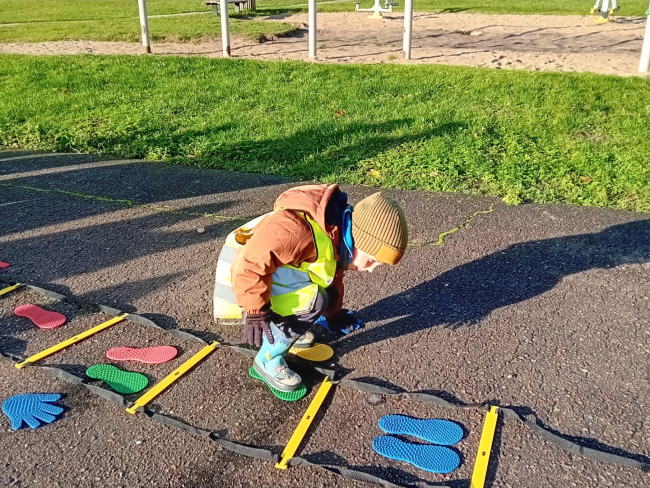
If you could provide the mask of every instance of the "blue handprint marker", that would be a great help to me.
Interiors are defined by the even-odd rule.
[[[21,394],[9,398],[2,403],[2,411],[10,418],[12,430],[17,430],[21,428],[24,421],[30,427],[34,429],[40,427],[42,422],[49,424],[55,421],[57,416],[63,412],[63,408],[56,405],[50,405],[51,402],[56,402],[61,398],[61,394]]]

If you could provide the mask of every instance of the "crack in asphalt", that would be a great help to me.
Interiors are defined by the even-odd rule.
[[[208,218],[217,221],[240,221],[245,222],[251,220],[254,216],[238,217],[233,217],[220,215],[215,213],[201,212],[189,212],[169,205],[139,204],[129,199],[117,199],[60,189],[49,189],[23,185],[16,185],[8,183],[0,183],[0,187],[7,187],[40,192],[57,193],[80,198],[94,200],[104,202],[121,204],[128,207],[137,207],[150,209],[161,212],[165,212],[196,217]],[[429,241],[422,243],[409,243],[407,247],[414,248],[418,248],[432,246],[443,246],[446,237],[453,234],[469,225],[477,215],[493,213],[494,205],[490,205],[489,209],[478,211],[467,217],[463,223],[449,230],[440,233],[436,241]]]
[[[87,194],[68,190],[58,189],[51,189],[22,185],[17,185],[6,183],[0,183],[0,187],[6,187],[40,192],[57,193],[75,197],[103,202],[120,204],[127,207],[145,208],[161,212],[165,212],[197,217],[201,217],[219,221],[227,220],[228,221],[248,221],[255,217],[250,216],[242,217],[234,217],[205,212],[193,212],[187,211],[168,205],[144,204],[140,204],[128,199],[117,199],[96,195]]]
[[[445,238],[450,235],[466,227],[474,218],[476,216],[480,214],[485,214],[492,213],[494,209],[494,205],[490,205],[489,209],[475,212],[472,215],[468,216],[465,222],[447,231],[440,233],[438,237],[437,241],[429,241],[422,243],[409,243],[407,247],[418,248],[430,246],[443,246]]]

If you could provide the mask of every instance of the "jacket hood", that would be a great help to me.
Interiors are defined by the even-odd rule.
[[[337,244],[339,239],[339,229],[335,226],[330,226],[326,224],[326,208],[332,195],[339,189],[338,185],[324,185],[307,185],[296,187],[286,191],[279,196],[274,205],[274,210],[292,210],[307,213],[311,219],[317,222],[333,241]]]

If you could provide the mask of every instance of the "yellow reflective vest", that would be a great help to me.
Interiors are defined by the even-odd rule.
[[[332,241],[318,223],[304,213],[298,213],[311,227],[317,251],[316,260],[312,263],[304,262],[297,266],[285,265],[277,269],[272,276],[272,286],[270,304],[273,311],[281,316],[300,315],[312,310],[320,287],[325,288],[331,284],[334,278],[337,266]],[[231,269],[236,254],[241,248],[244,253],[247,240],[254,234],[256,225],[269,214],[265,214],[247,223],[230,233],[227,237],[218,259],[213,297],[214,319],[217,323],[241,324],[245,322],[245,311],[237,304],[232,284]]]

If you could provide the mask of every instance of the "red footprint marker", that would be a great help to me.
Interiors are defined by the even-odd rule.
[[[66,321],[66,317],[60,313],[49,311],[47,311],[40,307],[32,304],[18,306],[14,311],[15,315],[26,317],[30,319],[38,327],[42,329],[52,329],[63,325]]]
[[[9,263],[4,262],[0,261],[0,269],[2,268],[6,268],[10,266]]]
[[[171,346],[157,346],[155,347],[143,348],[121,347],[113,348],[107,351],[106,355],[109,359],[117,361],[137,361],[150,364],[159,364],[164,363],[173,359],[176,357],[178,352],[176,348]]]

